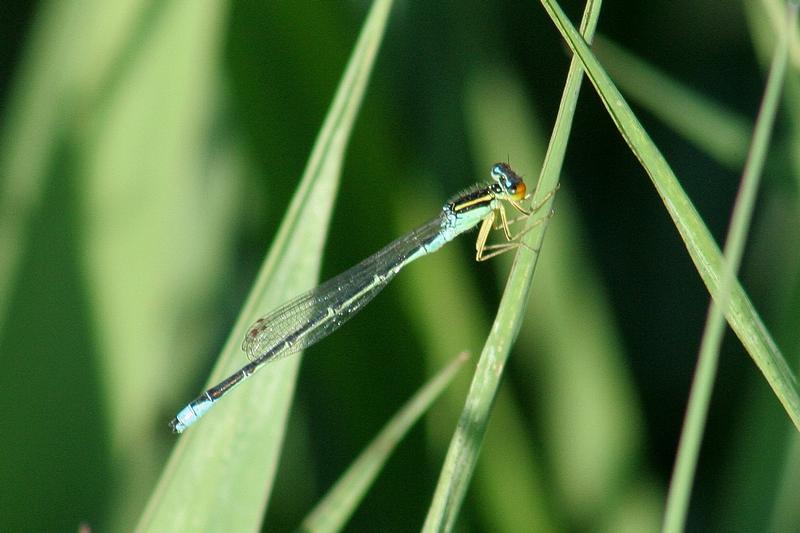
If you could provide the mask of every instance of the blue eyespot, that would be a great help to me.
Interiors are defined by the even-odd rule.
[[[497,163],[491,167],[492,178],[507,192],[514,193],[515,184],[520,180],[507,164],[503,163]]]
[[[507,173],[508,167],[503,163],[497,163],[491,168],[491,173],[494,179],[498,180],[501,178],[508,179],[508,171]]]

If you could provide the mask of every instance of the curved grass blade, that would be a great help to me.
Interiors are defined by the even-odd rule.
[[[506,361],[521,324],[530,292],[533,274],[538,254],[522,249],[516,256],[497,315],[479,361],[466,402],[450,445],[424,526],[424,531],[452,531],[472,476]],[[572,60],[560,108],[537,188],[532,200],[534,206],[557,185],[582,77],[580,66]],[[602,2],[589,0],[586,5],[582,27],[588,38],[593,36]],[[537,250],[541,248],[546,224],[542,224],[525,235],[526,244]],[[552,199],[539,212],[548,213]]]
[[[464,352],[459,355],[421,388],[402,408],[359,456],[303,521],[301,531],[330,532],[341,530],[354,511],[392,452],[411,427],[427,410],[451,382],[457,372],[468,358],[468,354]]]
[[[582,65],[623,137],[649,175],[677,228],[698,271],[712,296],[717,299],[719,292],[719,282],[722,272],[722,257],[719,248],[663,156],[648,135],[592,52],[555,1],[542,0],[542,4]],[[737,280],[732,289],[730,305],[726,314],[729,323],[765,377],[796,427],[800,430],[800,401],[794,377],[784,358],[743,289]]]
[[[285,423],[300,357],[293,357],[266,368],[204,417],[202,421],[182,436],[138,525],[139,531],[250,531],[258,529],[268,500],[285,429]],[[243,358],[238,345],[254,317],[313,285],[318,274],[322,248],[347,142],[383,35],[391,4],[391,0],[377,0],[370,11],[309,159],[303,177],[254,286],[230,335],[209,381],[214,382],[241,366]]]

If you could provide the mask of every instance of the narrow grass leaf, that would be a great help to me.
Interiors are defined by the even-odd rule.
[[[732,219],[725,245],[723,270],[718,297],[711,303],[701,344],[699,357],[679,446],[667,503],[663,531],[668,533],[684,531],[696,466],[717,370],[720,349],[725,328],[724,314],[730,299],[730,293],[740,265],[760,181],[784,81],[787,63],[789,38],[797,20],[797,6],[790,4],[788,8],[787,25],[776,48],[760,112],[757,119],[751,147],[743,174],[742,182],[733,211]]]
[[[716,243],[666,161],[594,55],[556,2],[549,0],[542,0],[543,5],[574,53],[579,58],[608,111],[626,141],[649,175],[677,228],[698,271],[712,296],[717,298],[722,270],[722,256]],[[783,356],[738,281],[732,289],[730,304],[726,316],[733,329],[765,377],[796,427],[800,430],[800,400],[794,378]]]
[[[522,249],[517,255],[495,320],[479,361],[467,399],[450,446],[424,527],[424,531],[448,531],[452,530],[471,479],[507,358],[524,316],[538,254]],[[555,189],[562,164],[581,81],[581,72],[577,62],[572,61],[556,123],[537,188],[532,200],[532,205],[538,205],[547,194]],[[586,6],[582,28],[590,39],[593,35],[602,2],[589,1]],[[532,229],[525,238],[526,244],[534,249],[541,249],[546,223]],[[540,213],[549,213],[551,198],[541,208]]]
[[[492,409],[492,417],[470,487],[471,497],[481,502],[480,521],[490,531],[515,531],[522,523],[531,530],[544,533],[557,530],[550,493],[552,489],[543,453],[537,453],[541,441],[528,429],[526,406],[512,388],[501,386]],[[478,160],[489,161],[506,154],[516,169],[524,174],[542,167],[547,145],[530,92],[516,73],[494,64],[476,68],[467,93],[466,110],[468,129]],[[505,285],[513,258],[511,254],[506,254],[484,266],[460,263],[462,267],[493,268],[499,288]],[[523,324],[515,350],[521,359],[529,360],[533,352],[527,351],[519,343],[526,329]],[[454,414],[461,411],[468,384],[460,393]],[[470,332],[470,336],[483,335],[480,344],[485,344],[485,326]],[[550,257],[552,242],[552,225],[548,230],[548,251],[542,259]],[[526,381],[531,387],[531,392],[538,387],[538,380]],[[539,300],[541,285],[537,282],[536,296],[531,302]],[[457,314],[464,314],[467,309],[480,310],[473,306],[462,310]],[[537,277],[541,272],[541,260],[537,268]],[[561,221],[560,199],[558,225]]]
[[[250,531],[258,529],[268,500],[285,429],[287,414],[300,357],[292,357],[266,368],[210,412],[182,436],[168,463],[138,527],[139,531]],[[230,335],[209,381],[214,383],[243,365],[243,356],[239,349],[241,339],[254,318],[313,285],[318,274],[322,248],[346,146],[383,35],[391,4],[390,0],[377,0],[370,11],[309,159],[303,177],[254,286]]]

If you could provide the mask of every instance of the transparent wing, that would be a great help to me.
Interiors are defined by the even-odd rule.
[[[250,328],[243,341],[242,348],[250,359],[260,363],[284,357],[314,344],[337,329],[359,311],[386,286],[406,263],[409,258],[435,239],[439,234],[442,223],[441,216],[400,238],[358,264],[315,288],[297,297],[256,321]]]

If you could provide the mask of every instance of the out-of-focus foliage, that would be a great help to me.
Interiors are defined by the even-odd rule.
[[[0,521],[8,531],[72,530],[83,522],[98,531],[128,531],[136,523],[175,441],[165,423],[200,390],[243,302],[298,182],[369,7],[367,2],[52,1],[7,3],[3,18],[0,87]],[[591,89],[586,85],[579,100],[561,185],[534,283],[529,315],[511,359],[460,523],[464,530],[650,530],[658,526],[708,302],[707,294],[660,200]],[[535,181],[571,57],[538,2],[461,2],[412,2],[396,4],[349,147],[323,264],[323,279],[341,271],[437,213],[446,197],[485,178],[493,161],[506,159],[531,182]],[[471,234],[407,269],[365,312],[306,353],[276,483],[265,518],[269,531],[293,529],[404,401],[447,360],[462,349],[480,352],[508,270],[508,261],[475,264]],[[598,56],[619,85],[718,241],[724,234],[752,124],[760,100],[781,2],[607,2],[600,14]],[[688,522],[692,530],[798,530],[798,442],[787,415],[734,336],[725,343]],[[795,49],[740,280],[794,367],[800,317],[798,207],[800,83]],[[463,403],[466,376],[397,450],[349,524],[352,530],[415,530],[424,520],[450,436]],[[565,2],[564,9],[577,22],[583,5]]]

